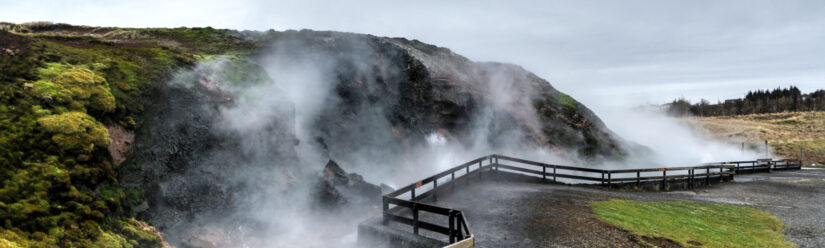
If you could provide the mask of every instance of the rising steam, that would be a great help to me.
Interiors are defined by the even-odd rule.
[[[211,134],[221,138],[212,149],[208,157],[192,162],[197,169],[188,170],[162,183],[165,191],[173,191],[178,180],[193,180],[222,182],[216,189],[230,195],[228,207],[204,213],[164,231],[178,238],[179,243],[194,243],[185,237],[194,237],[227,247],[301,247],[353,246],[355,241],[355,227],[358,222],[379,210],[375,208],[344,209],[333,212],[319,210],[312,198],[315,180],[321,176],[322,166],[330,159],[337,161],[345,170],[363,175],[366,181],[398,187],[485,154],[498,153],[551,163],[582,166],[600,166],[576,158],[576,153],[549,146],[532,100],[536,97],[533,86],[526,84],[534,75],[495,63],[481,63],[471,69],[427,57],[434,55],[401,46],[402,41],[335,33],[309,37],[287,32],[288,37],[277,39],[259,55],[250,59],[252,65],[260,67],[263,77],[238,76],[236,62],[247,58],[223,57],[204,61],[194,68],[180,72],[170,85],[196,92],[219,103],[194,106],[208,113]],[[680,165],[753,157],[723,144],[700,139],[688,128],[664,118],[644,112],[621,112],[621,116],[613,115],[617,111],[607,111],[605,118],[609,126],[632,141],[651,148],[654,152],[627,158],[634,167]],[[420,90],[417,85],[398,85],[410,79],[416,65],[453,83],[449,87],[466,89],[467,94],[450,99],[475,106],[474,110],[448,109],[452,115],[467,115],[454,123],[424,123],[413,114],[394,116],[416,106],[408,104],[400,91]],[[602,166],[623,167],[632,165],[615,162]],[[416,125],[399,124],[399,119]]]

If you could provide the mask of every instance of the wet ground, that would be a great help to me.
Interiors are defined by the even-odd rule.
[[[613,199],[654,200],[691,200],[753,206],[774,214],[785,222],[787,227],[784,232],[789,239],[801,247],[825,247],[825,169],[805,169],[799,170],[736,176],[736,182],[723,183],[692,191],[654,192],[619,192],[596,187],[580,187],[537,182],[531,179],[511,180],[478,180],[461,186],[451,193],[441,193],[436,205],[462,210],[466,215],[478,247],[643,247],[642,243],[626,231],[598,220],[588,204],[593,201]],[[421,219],[446,225],[446,217],[422,215]],[[654,240],[643,237],[649,243],[665,246],[674,245],[664,240]],[[440,237],[436,235],[423,233],[428,236]]]

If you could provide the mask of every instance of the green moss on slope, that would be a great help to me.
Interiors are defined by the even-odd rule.
[[[578,102],[574,99],[568,95],[563,93],[559,93],[559,96],[554,99],[556,103],[569,109],[575,112],[578,108]]]
[[[62,150],[77,150],[81,152],[92,152],[95,147],[108,147],[111,142],[107,129],[99,122],[89,115],[82,112],[68,112],[63,114],[46,116],[38,118],[38,122],[47,132],[54,133],[52,139],[56,144],[60,145]]]
[[[189,53],[195,51],[223,52],[238,42],[237,37],[208,30],[193,32],[187,29],[164,33],[165,39],[181,38],[182,47],[166,46],[161,42],[127,41],[119,43],[87,36],[74,36],[49,33],[27,34],[6,32],[2,30],[36,32],[78,27],[44,24],[34,28],[3,24],[12,27],[0,28],[0,247],[160,247],[162,240],[158,233],[131,218],[128,206],[139,201],[139,192],[124,192],[120,187],[107,148],[111,142],[105,124],[120,125],[132,130],[141,126],[144,102],[157,83],[166,81],[179,68],[192,65],[200,56]],[[143,33],[152,33],[141,31],[140,39],[160,39]],[[201,45],[205,47],[184,47],[189,45]]]
[[[207,54],[223,54],[229,51],[244,53],[256,49],[256,45],[243,39],[236,31],[223,29],[215,29],[210,27],[200,28],[188,28],[183,27],[179,28],[163,28],[141,29],[131,29],[144,37],[153,37],[171,40],[177,42],[188,51]]]

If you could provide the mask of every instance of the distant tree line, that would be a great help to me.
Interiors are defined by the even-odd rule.
[[[773,90],[765,90],[749,91],[744,98],[732,99],[722,101],[712,104],[708,101],[704,99],[694,104],[682,98],[676,100],[666,105],[666,109],[669,114],[679,116],[687,115],[702,116],[727,116],[749,114],[772,113],[794,111],[825,111],[825,90],[821,89],[808,94],[802,94],[800,90],[794,86],[787,88],[777,88]]]

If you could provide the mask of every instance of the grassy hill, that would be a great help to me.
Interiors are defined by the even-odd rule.
[[[816,163],[820,166],[825,165],[825,112],[819,111],[811,112],[792,112],[715,117],[697,117],[698,123],[708,130],[718,138],[734,143],[745,142],[747,147],[759,150],[767,139],[774,153],[785,158],[798,158],[802,149],[804,162],[807,166]]]

